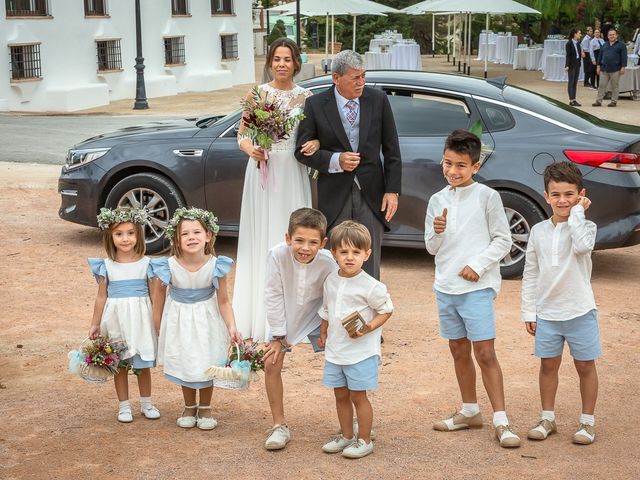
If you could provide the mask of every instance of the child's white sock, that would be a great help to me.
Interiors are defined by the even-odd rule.
[[[555,412],[553,411],[542,410],[541,418],[542,420],[555,421]]]
[[[140,397],[140,405],[141,409],[146,409],[151,407],[152,406],[151,397]]]
[[[480,412],[480,409],[478,403],[463,403],[460,412],[462,414],[466,417],[472,417],[476,415]]]
[[[124,401],[120,401],[119,404],[119,411],[128,410],[126,409],[130,410],[131,408],[129,399]]]
[[[595,425],[595,419],[594,415],[590,415],[588,414],[582,413],[579,422],[582,424],[593,426]]]
[[[509,424],[507,416],[505,411],[495,411],[493,417],[493,423],[494,427],[496,427],[500,425],[507,425]]]

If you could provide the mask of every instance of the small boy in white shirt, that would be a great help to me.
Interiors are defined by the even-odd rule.
[[[495,353],[494,342],[496,335],[493,301],[500,289],[501,279],[499,262],[510,250],[512,244],[509,227],[499,194],[487,186],[474,182],[473,177],[480,169],[481,141],[476,135],[458,128],[446,139],[442,162],[444,175],[449,185],[429,199],[425,223],[425,241],[427,249],[435,258],[436,269],[434,286],[438,309],[441,336],[448,339],[463,404],[462,409],[445,419],[434,423],[433,428],[440,431],[454,431],[470,428],[481,428],[483,424],[476,393],[476,374],[472,351],[481,370],[483,382],[494,411],[493,424],[501,447],[520,447],[520,438],[511,430],[505,410],[502,372]]]
[[[274,424],[264,445],[267,450],[278,450],[284,448],[290,439],[291,435],[284,416],[283,385],[281,373],[286,352],[290,352],[292,347],[308,336],[315,351],[319,351],[318,340],[320,333],[320,318],[318,311],[322,304],[324,282],[328,275],[337,269],[336,263],[328,250],[323,249],[327,241],[326,234],[327,224],[325,216],[319,211],[311,208],[301,208],[291,214],[284,242],[273,247],[268,253],[266,272],[265,297],[267,320],[271,337],[264,354],[265,372],[265,384]]]
[[[348,458],[361,458],[372,453],[374,448],[371,436],[373,409],[367,397],[367,391],[378,387],[378,367],[381,355],[381,327],[393,313],[393,306],[385,285],[375,279],[362,270],[363,263],[371,256],[371,235],[366,226],[348,219],[331,230],[331,251],[340,269],[331,273],[325,281],[323,303],[319,313],[322,318],[319,345],[325,347],[325,364],[323,378],[324,385],[334,389],[337,411],[341,432],[321,448],[325,453],[339,453]],[[343,319],[359,314],[359,324],[350,326],[343,325]],[[354,405],[357,414],[358,433],[356,438],[352,422]]]
[[[535,355],[541,359],[539,382],[542,410],[541,420],[528,434],[528,439],[543,440],[556,431],[554,407],[558,383],[558,376],[565,339],[569,346],[579,378],[582,406],[579,429],[573,436],[573,443],[587,445],[593,443],[595,436],[594,412],[598,391],[598,380],[595,361],[601,354],[600,341],[596,306],[590,282],[592,266],[591,255],[595,242],[597,226],[585,218],[585,211],[592,204],[585,194],[581,173],[577,166],[569,161],[550,164],[544,171],[545,199],[552,209],[553,215],[549,220],[536,224],[532,229],[528,241],[522,288],[522,319],[526,324],[527,332],[535,336]]]

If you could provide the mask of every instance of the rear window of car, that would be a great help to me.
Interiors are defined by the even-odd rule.
[[[515,126],[515,122],[508,109],[501,105],[491,103],[480,100],[475,100],[484,124],[485,129],[490,132],[504,131],[512,128]]]
[[[383,87],[388,96],[395,120],[399,136],[445,136],[457,128],[468,128],[470,119],[470,112],[465,101],[459,98],[435,95],[429,93]]]

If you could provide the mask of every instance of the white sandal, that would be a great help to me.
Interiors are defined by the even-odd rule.
[[[121,407],[119,409],[117,418],[119,422],[125,423],[129,423],[133,422],[133,418],[131,406],[127,406]]]
[[[218,422],[215,418],[211,417],[203,417],[197,416],[197,427],[202,430],[211,430],[216,428]],[[198,406],[198,412],[201,410],[210,410],[212,406]]]
[[[146,406],[141,406],[141,411],[142,415],[148,419],[157,419],[161,417],[159,410],[152,404],[145,407]]]
[[[179,427],[184,428],[192,428],[196,426],[197,420],[197,415],[188,416],[184,416],[184,411],[187,409],[196,409],[199,407],[196,405],[192,405],[190,406],[184,405],[183,415],[178,418],[176,423]]]

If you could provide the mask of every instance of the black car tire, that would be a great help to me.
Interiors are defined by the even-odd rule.
[[[499,191],[508,220],[513,243],[510,253],[501,261],[501,274],[503,278],[515,278],[521,276],[524,268],[525,260],[526,247],[531,228],[537,223],[546,219],[544,212],[532,201],[524,195],[510,191]]]
[[[164,238],[164,231],[168,222],[176,209],[185,206],[184,200],[176,185],[164,176],[153,173],[138,173],[127,177],[121,180],[114,186],[106,197],[105,204],[108,208],[125,207],[150,207],[151,221],[145,227],[146,252],[150,254],[160,253],[168,249],[170,245],[169,241]]]

